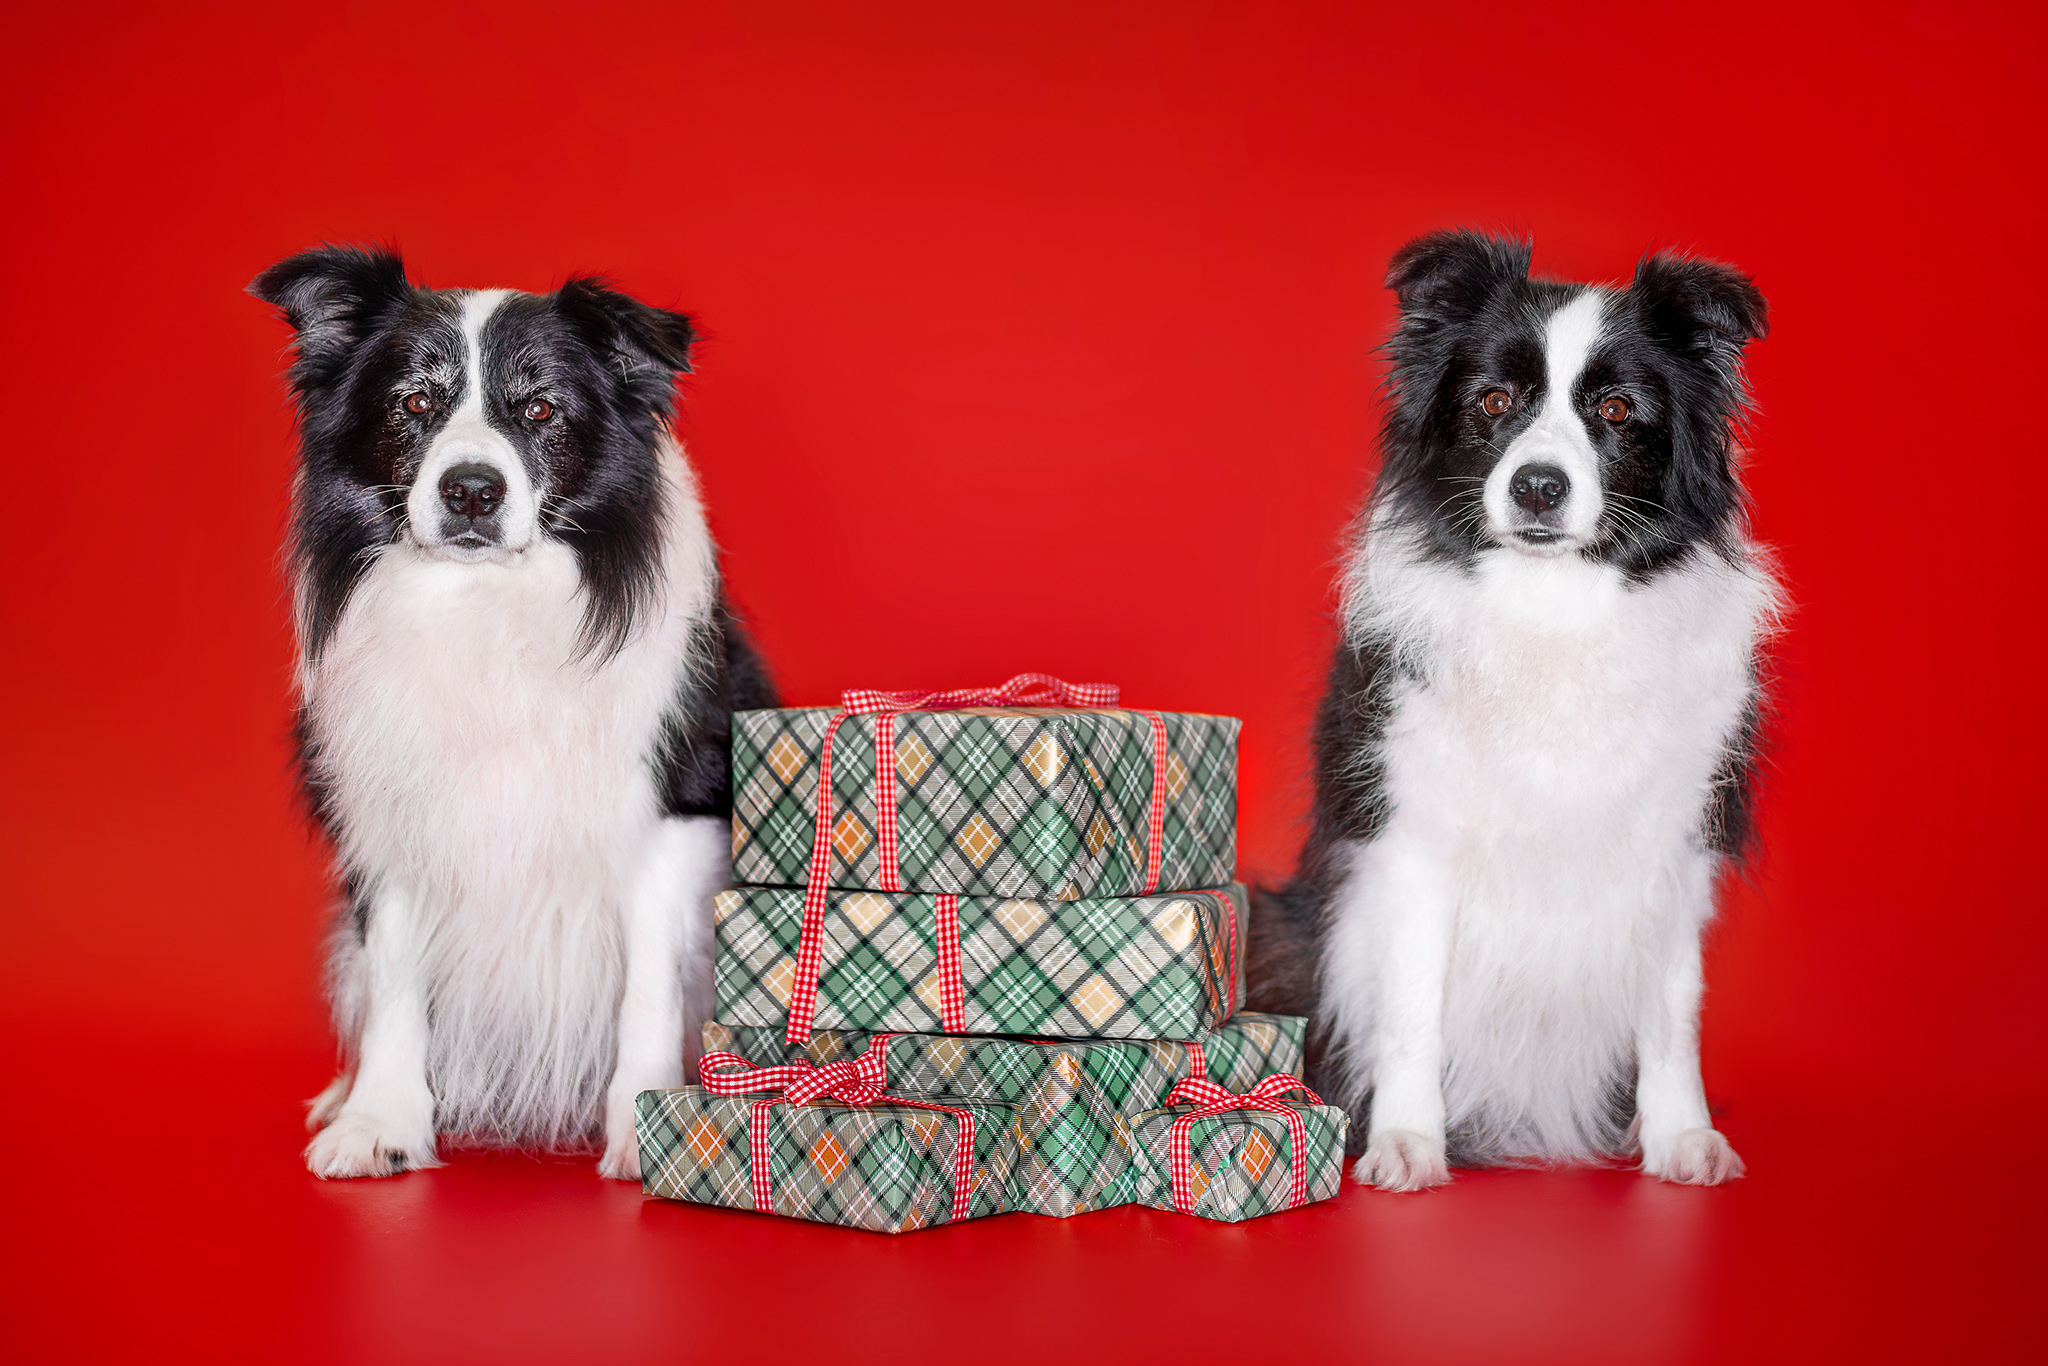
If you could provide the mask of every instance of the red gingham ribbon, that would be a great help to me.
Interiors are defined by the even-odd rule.
[[[1306,1126],[1299,1113],[1277,1097],[1296,1089],[1304,1093],[1312,1104],[1323,1104],[1319,1096],[1293,1075],[1282,1073],[1266,1077],[1244,1094],[1235,1094],[1197,1074],[1179,1081],[1165,1098],[1168,1106],[1193,1102],[1197,1108],[1175,1119],[1168,1139],[1174,1206],[1182,1213],[1193,1213],[1191,1130],[1195,1121],[1242,1109],[1261,1109],[1282,1115],[1290,1134],[1290,1192],[1286,1208],[1295,1208],[1307,1202],[1308,1187]]]
[[[749,1108],[750,1182],[754,1207],[758,1212],[773,1213],[769,1113],[778,1103],[806,1104],[824,1095],[851,1105],[868,1106],[883,1102],[951,1114],[957,1121],[952,1205],[948,1221],[964,1217],[972,1192],[976,1124],[971,1111],[887,1093],[887,1047],[894,1034],[872,1035],[868,1049],[858,1058],[817,1066],[804,1059],[771,1067],[757,1067],[739,1055],[725,1051],[706,1053],[698,1065],[703,1089],[725,1097],[769,1090],[781,1093],[753,1103]]]
[[[875,743],[877,842],[881,891],[902,892],[895,749],[895,717],[903,712],[950,710],[970,707],[1042,705],[1105,708],[1118,705],[1119,688],[1106,684],[1071,684],[1043,673],[1024,673],[995,688],[888,692],[853,688],[842,693],[842,708],[829,720],[822,745],[814,838],[790,998],[786,1042],[807,1043],[813,1028],[832,842],[834,797],[831,780],[833,743],[841,722],[852,714],[876,714]],[[964,989],[959,974],[958,895],[941,895],[938,907],[938,967],[942,1031],[961,1032],[965,1030]],[[1148,819],[1146,894],[1156,889],[1162,859],[1167,737],[1162,717],[1147,711],[1154,738],[1152,795]]]

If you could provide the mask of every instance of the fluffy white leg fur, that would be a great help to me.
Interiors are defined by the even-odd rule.
[[[605,1150],[598,1166],[601,1176],[637,1181],[641,1172],[635,1120],[635,1099],[641,1091],[683,1084],[688,1039],[699,1033],[708,1005],[708,968],[712,894],[729,879],[729,838],[724,823],[710,818],[664,820],[651,837],[645,863],[628,893],[624,909],[626,962],[624,988],[619,1009],[617,1063],[606,1094]]]
[[[361,967],[365,977],[364,1018],[354,1079],[329,1121],[304,1151],[310,1171],[324,1179],[388,1175],[403,1170],[438,1165],[434,1121],[434,1102],[427,1079],[428,1019],[422,927],[418,909],[407,895],[388,888],[378,891],[371,904]],[[334,1095],[331,1085],[322,1100]]]
[[[345,1071],[338,1075],[316,1096],[307,1103],[308,1112],[306,1121],[309,1132],[317,1132],[331,1122],[348,1097],[353,1081],[353,1073]]]
[[[1453,891],[1446,881],[1447,869],[1398,820],[1383,839],[1360,847],[1342,896],[1349,904],[1337,911],[1329,970],[1356,982],[1362,972],[1374,977],[1371,1019],[1346,1018],[1336,1022],[1339,1035],[1365,1041],[1361,1071],[1354,1065],[1353,1093],[1373,1088],[1367,1150],[1354,1166],[1354,1179],[1396,1192],[1420,1189],[1449,1180],[1445,1137],[1443,1000],[1454,921]],[[1328,995],[1338,1011],[1356,1017],[1361,999],[1356,992]]]
[[[1700,935],[1712,914],[1714,886],[1719,859],[1702,851],[1689,871],[1680,895],[1687,914],[1666,947],[1660,974],[1645,993],[1637,1033],[1638,1077],[1637,1094],[1638,1130],[1643,1170],[1664,1180],[1694,1184],[1717,1184],[1743,1175],[1743,1163],[1726,1139],[1711,1126],[1700,1072],[1698,1018],[1703,986]]]

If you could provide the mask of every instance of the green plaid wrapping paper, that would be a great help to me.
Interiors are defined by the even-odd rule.
[[[1068,902],[964,897],[959,902],[960,971],[965,1005],[965,1032],[1082,1038],[1197,1038],[1229,1017],[1243,994],[1245,890],[1234,883],[1219,890]],[[840,891],[831,895],[824,920],[814,1028],[941,1033],[935,896],[925,894]],[[714,1016],[732,1025],[786,1024],[805,898],[801,888],[743,886],[720,892],[714,900]],[[1228,921],[1234,906],[1240,942],[1232,946]]]
[[[895,739],[901,884],[906,891],[1058,900],[1135,895],[1145,891],[1154,737],[1145,715],[1116,709],[977,708],[899,714]],[[733,879],[740,884],[800,886],[806,882],[817,815],[817,777],[824,734],[833,708],[741,711],[733,715]],[[1161,712],[1168,742],[1162,854],[1157,888],[1218,886],[1235,876],[1237,719]],[[833,747],[834,822],[828,885],[856,889],[882,887],[876,833],[874,714],[857,714],[841,723]]]
[[[1214,1220],[1235,1222],[1286,1209],[1290,1186],[1290,1137],[1284,1117],[1267,1111],[1244,1109],[1193,1122],[1189,1136],[1194,1169],[1192,1213]],[[1130,1121],[1134,1148],[1129,1195],[1133,1202],[1164,1210],[1174,1210],[1168,1140],[1175,1119],[1192,1105],[1152,1110]],[[1341,1188],[1349,1117],[1342,1108],[1300,1102],[1285,1102],[1302,1117],[1308,1137],[1309,1202],[1333,1198]]]
[[[953,1158],[959,1123],[952,1115],[900,1105],[853,1106],[825,1099],[808,1105],[776,1104],[769,1112],[773,1214],[893,1234],[952,1220]],[[636,1100],[644,1192],[666,1198],[753,1211],[748,1113],[757,1097],[720,1097],[695,1086],[642,1092]],[[975,1168],[966,1219],[1001,1213],[1018,1148],[1013,1110],[1005,1105],[966,1100],[955,1105],[975,1116]]]
[[[892,1093],[953,1104],[966,1100],[998,1101],[1015,1107],[1018,1149],[1006,1203],[1010,1210],[1064,1217],[1131,1202],[1129,1118],[1159,1106],[1177,1081],[1191,1073],[1190,1045],[1166,1041],[1041,1042],[991,1037],[906,1034],[888,1041],[888,1082]],[[1242,1013],[1199,1039],[1210,1080],[1237,1092],[1267,1075],[1302,1070],[1305,1021],[1299,1017]],[[805,1058],[817,1065],[856,1058],[866,1051],[871,1036],[865,1031],[824,1031],[805,1046],[785,1046],[780,1027],[709,1023],[702,1030],[705,1052],[728,1051],[764,1066]]]

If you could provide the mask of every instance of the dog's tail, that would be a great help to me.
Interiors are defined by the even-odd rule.
[[[1297,880],[1282,888],[1250,887],[1246,1008],[1256,1011],[1295,1015],[1311,1015],[1318,989],[1320,896]]]

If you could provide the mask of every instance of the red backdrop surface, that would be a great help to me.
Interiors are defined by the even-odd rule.
[[[2042,12],[2035,6],[1447,6],[594,4],[554,7],[483,5],[47,6],[9,18],[4,110],[6,637],[0,1019],[6,1026],[4,1333],[22,1360],[197,1348],[216,1355],[545,1359],[711,1354],[756,1313],[814,1298],[860,1356],[913,1329],[928,1354],[956,1331],[996,1357],[1229,1342],[1271,1305],[1303,1350],[1428,1350],[1442,1359],[1653,1359],[2017,1348],[2011,1297],[2036,1252],[2040,1094],[2042,560],[2026,511],[2041,378]],[[1710,958],[1707,1081],[1755,1174],[1730,1191],[1674,1191],[1622,1173],[1471,1175],[1427,1198],[1349,1191],[1337,1204],[1234,1230],[1126,1211],[1063,1224],[1021,1217],[894,1242],[655,1203],[572,1166],[483,1158],[380,1185],[316,1186],[297,1165],[293,1115],[330,1063],[315,974],[325,860],[295,819],[287,773],[289,633],[276,561],[292,442],[278,377],[285,330],[239,290],[263,264],[317,241],[394,241],[424,283],[548,288],[572,270],[604,269],[643,298],[696,311],[707,334],[682,420],[734,587],[793,700],[826,701],[845,685],[976,684],[1029,668],[1121,683],[1135,701],[1244,717],[1241,858],[1252,874],[1287,872],[1304,810],[1304,731],[1331,636],[1332,570],[1371,465],[1385,258],[1408,236],[1451,223],[1525,230],[1546,272],[1621,280],[1648,246],[1691,248],[1753,271],[1774,311],[1750,364],[1759,401],[1749,480],[1798,609],[1778,659],[1782,718],[1755,880],[1733,888]]]

